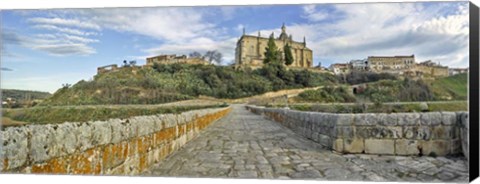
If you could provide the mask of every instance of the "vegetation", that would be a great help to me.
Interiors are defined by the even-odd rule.
[[[293,55],[291,51],[291,48],[288,43],[284,46],[284,47],[285,64],[288,66],[292,64],[294,60],[293,57]]]
[[[279,63],[281,59],[281,56],[279,51],[275,43],[275,41],[273,33],[272,33],[269,38],[266,49],[265,54],[264,64],[275,63]]]
[[[352,72],[348,74],[345,76],[338,76],[340,81],[343,82],[347,83],[351,85],[364,83],[380,81],[381,80],[394,80],[399,79],[395,75],[387,73],[377,73],[361,71],[352,71]]]
[[[432,82],[431,85],[432,90],[437,99],[444,100],[466,100],[469,98],[467,97],[468,91],[468,74],[466,73],[461,73],[463,74],[459,74],[452,76],[441,78]]]
[[[180,113],[186,111],[198,109],[209,108],[222,107],[225,105],[210,105],[208,106],[180,106],[148,107],[81,107],[83,108],[70,107],[66,108],[62,107],[39,107],[19,109],[2,109],[3,116],[14,122],[27,122],[39,124],[51,124],[67,122],[85,122],[90,121],[105,120],[113,118],[128,118],[134,116],[150,115],[168,113]]]
[[[8,102],[2,107],[14,108],[25,107],[29,107],[37,105],[40,101],[51,96],[51,94],[47,92],[32,91],[24,90],[6,89],[2,89],[2,102]]]
[[[225,66],[205,65],[172,64],[168,65],[160,64],[155,64],[152,68],[148,67],[143,68],[135,67],[125,67],[115,71],[97,75],[92,81],[81,81],[72,86],[66,86],[60,89],[50,98],[44,101],[41,105],[84,105],[107,104],[153,104],[164,103],[195,98],[201,95],[219,98],[238,98],[252,96],[275,90],[310,87],[337,83],[335,76],[329,74],[313,73],[306,70],[287,70],[281,63],[273,62],[265,65],[263,68],[255,70],[236,70],[232,67]]]
[[[299,104],[289,105],[293,109],[303,111],[328,112],[333,113],[385,113],[408,112],[420,112],[422,111],[420,103],[416,102],[406,103],[398,104],[392,103],[376,105],[372,104],[362,104],[358,103],[352,104],[333,104],[335,105],[327,104]],[[427,103],[429,111],[468,111],[468,106],[466,101],[461,101],[461,102]]]
[[[343,86],[335,87],[331,87],[327,86],[327,87],[320,88],[316,90],[307,90],[299,94],[299,96],[298,96],[302,101],[315,102],[329,103],[336,102],[355,102],[355,96],[351,93],[347,87]]]

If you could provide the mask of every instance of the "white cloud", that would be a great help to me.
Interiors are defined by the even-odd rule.
[[[307,40],[309,47],[314,50],[314,61],[331,60],[335,62],[346,62],[352,59],[358,59],[373,55],[406,55],[415,54],[418,61],[431,59],[442,64],[457,67],[463,67],[468,66],[468,12],[464,7],[469,3],[457,3],[461,4],[454,13],[445,14],[447,7],[450,11],[452,7],[444,4],[434,4],[425,7],[418,3],[377,3],[373,4],[340,4],[334,6],[336,12],[341,13],[343,18],[332,23],[301,25],[302,29],[291,28],[293,35],[302,32],[308,36],[310,32],[315,34]],[[315,10],[306,6],[303,12],[313,14]]]
[[[89,21],[84,21],[76,19],[67,19],[55,17],[55,18],[35,17],[36,18],[31,18],[27,20],[30,22],[40,24],[55,25],[64,26],[81,28],[86,29],[100,30],[102,28],[97,24],[93,23]]]
[[[66,28],[62,28],[54,25],[45,24],[42,24],[33,26],[35,28],[49,30],[61,32],[69,34],[71,34],[83,36],[97,35],[97,33],[95,32],[88,32],[77,29]]]
[[[303,6],[304,14],[304,16],[303,17],[311,21],[315,22],[324,20],[329,17],[327,16],[329,15],[327,12],[319,11],[316,10],[316,5],[305,5],[307,6]]]
[[[88,55],[96,53],[95,49],[85,44],[87,43],[94,42],[99,42],[96,40],[75,36],[65,34],[61,35],[45,34],[40,34],[32,37],[26,36],[22,36],[12,32],[2,32],[2,40],[7,41],[4,43],[11,45],[18,45],[35,50],[47,52],[48,54],[56,56],[79,55]]]
[[[116,9],[101,9],[87,10],[82,14],[89,16],[91,21],[103,26],[106,29],[110,29],[118,31],[129,32],[151,37],[169,42],[179,42],[209,34],[214,35],[217,33],[212,29],[214,25],[204,21],[202,12],[191,8],[133,8],[127,9],[120,8]]]

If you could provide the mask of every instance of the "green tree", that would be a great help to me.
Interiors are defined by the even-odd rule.
[[[273,33],[272,33],[269,38],[269,40],[266,48],[265,55],[264,64],[272,63],[275,62],[279,62],[280,58],[280,56],[279,58],[280,53],[278,50],[277,46],[276,46]]]
[[[293,56],[291,50],[291,48],[288,43],[284,46],[284,48],[285,64],[287,65],[291,65],[293,62]]]

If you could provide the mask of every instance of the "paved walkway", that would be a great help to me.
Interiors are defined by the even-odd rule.
[[[437,181],[468,182],[468,171],[465,158],[425,157],[408,157],[364,155],[340,155],[332,152],[309,140],[298,135],[281,125],[249,112],[242,105],[234,105],[230,114],[206,128],[199,137],[193,140],[158,164],[146,171],[143,175],[182,177],[236,178],[255,178],[337,180],[401,181]]]

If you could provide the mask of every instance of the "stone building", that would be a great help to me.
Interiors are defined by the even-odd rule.
[[[97,74],[100,74],[112,71],[116,71],[118,69],[118,65],[116,64],[112,64],[110,65],[102,66],[97,68]]]
[[[261,37],[259,31],[258,36],[245,35],[245,31],[238,41],[235,52],[235,67],[248,67],[257,68],[263,66],[263,61],[265,58],[265,51],[268,43],[269,37]],[[275,39],[275,43],[278,48],[282,54],[282,59],[284,58],[284,54],[283,47],[288,43],[291,48],[292,53],[294,61],[289,67],[294,67],[309,68],[313,66],[313,57],[311,49],[307,48],[306,43],[305,36],[303,42],[297,42],[292,40],[292,35],[288,36],[286,32],[286,28],[284,24],[281,29],[281,33],[279,37]]]
[[[367,59],[362,59],[358,60],[352,60],[351,59],[350,64],[352,68],[352,70],[364,71],[368,70],[368,63]]]
[[[146,65],[148,66],[152,66],[156,63],[163,64],[172,64],[176,63],[187,64],[201,64],[205,65],[209,63],[203,59],[205,58],[197,57],[193,57],[187,58],[187,56],[185,55],[178,56],[174,54],[175,55],[161,55],[148,58],[146,58]]]
[[[370,56],[367,58],[368,66],[369,70],[373,72],[381,72],[396,71],[403,70],[411,68],[415,66],[415,57],[416,56],[413,55],[409,56]]]
[[[468,73],[468,68],[450,68],[449,70],[449,74],[450,76],[459,74],[464,73]]]
[[[449,75],[449,70],[447,66],[443,66],[439,64],[435,63],[430,60],[429,60],[417,64],[413,70],[413,71],[417,71],[423,73],[423,75],[425,75],[433,77],[444,77]]]
[[[351,65],[347,63],[338,63],[330,65],[329,69],[336,75],[345,74],[347,74],[351,72]]]

